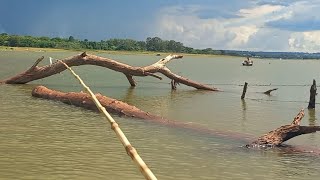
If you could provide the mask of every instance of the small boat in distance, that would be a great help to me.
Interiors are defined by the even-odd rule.
[[[243,66],[252,66],[253,65],[253,61],[249,59],[249,58],[248,56],[246,61],[245,59],[242,63]]]

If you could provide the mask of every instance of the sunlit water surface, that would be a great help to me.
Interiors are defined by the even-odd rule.
[[[211,85],[223,90],[225,92],[213,92],[201,91],[182,85],[175,91],[171,91],[168,79],[160,80],[150,77],[136,77],[138,87],[131,89],[124,75],[101,67],[89,66],[74,67],[74,69],[94,91],[129,103],[145,111],[178,121],[197,124],[211,131],[230,133],[230,138],[181,128],[176,128],[129,118],[114,117],[132,144],[159,179],[185,180],[190,179],[319,179],[320,171],[320,156],[311,152],[301,152],[291,153],[279,149],[255,150],[242,147],[248,141],[245,137],[254,138],[285,124],[289,124],[301,108],[306,108],[308,104],[310,86],[313,79],[319,80],[320,60],[292,60],[254,59],[254,67],[241,67],[242,58],[234,57],[207,57],[187,56],[182,59],[170,62],[168,66],[173,72],[199,82]],[[68,71],[24,85],[0,85],[0,179],[143,179],[143,177],[124,149],[107,122],[95,112],[57,102],[31,97],[31,90],[37,85],[44,85],[50,88],[63,91],[81,91],[81,87]],[[30,67],[36,59],[43,55],[45,59],[40,65],[49,64],[49,57],[62,58],[79,53],[77,52],[9,52],[1,51],[0,56],[0,79],[8,78]],[[156,62],[159,57],[146,55],[131,55],[97,54],[105,57],[109,57],[131,65],[142,66]],[[288,141],[287,144],[308,149],[320,149],[320,133],[300,136]],[[318,125],[319,110],[305,110],[306,114],[302,122],[303,125]],[[244,81],[249,83],[245,101],[240,100]],[[269,96],[260,93],[272,88],[280,88]]]

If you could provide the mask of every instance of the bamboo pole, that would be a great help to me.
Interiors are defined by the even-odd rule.
[[[85,89],[88,94],[90,95],[93,100],[93,101],[99,110],[105,117],[111,125],[111,129],[115,132],[117,136],[125,148],[127,153],[133,160],[135,162],[146,179],[154,180],[158,179],[155,176],[142,159],[139,155],[135,148],[131,145],[129,141],[116,122],[112,117],[100,103],[99,101],[94,94],[90,89],[76,73],[66,64],[62,61],[59,60],[74,76],[80,83]]]

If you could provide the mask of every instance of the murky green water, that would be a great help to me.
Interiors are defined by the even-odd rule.
[[[124,75],[101,67],[88,66],[74,67],[74,69],[94,91],[129,103],[149,112],[180,121],[201,125],[213,131],[221,131],[237,133],[254,138],[284,124],[290,123],[299,110],[308,105],[309,89],[313,78],[319,81],[319,73],[320,61],[312,60],[254,60],[254,67],[241,67],[242,58],[230,57],[197,57],[191,56],[168,63],[168,67],[174,72],[194,80],[213,85],[225,91],[218,93],[214,92],[198,91],[183,85],[179,86],[177,91],[171,92],[168,78],[161,81],[153,78],[136,78],[138,85],[135,89],[131,89]],[[56,102],[31,97],[31,91],[34,86],[41,84],[53,89],[65,91],[78,91],[83,90],[69,72],[66,71],[60,74],[24,85],[0,85],[0,179],[143,179],[142,175],[126,153],[110,127],[100,115],[94,112]],[[190,130],[173,128],[129,118],[121,118],[114,116],[132,144],[159,179],[300,179],[318,179],[320,174],[320,157],[311,153],[290,153],[279,150],[254,150],[242,148],[246,141],[238,137],[226,138]],[[62,53],[32,52],[4,52],[0,53],[0,79],[4,79],[20,72],[31,66],[38,57],[44,55],[47,59],[41,64],[48,64],[48,57],[59,58],[77,54],[73,52]],[[155,62],[160,57],[152,56],[98,54],[133,65],[146,65]],[[298,146],[303,145],[310,149],[320,149],[320,133],[300,136],[287,142],[287,144]],[[320,113],[317,109],[313,111],[307,110],[302,125],[319,125],[318,120]],[[245,101],[240,100],[242,85],[246,80],[249,84]],[[280,88],[269,96],[259,93],[272,88]]]

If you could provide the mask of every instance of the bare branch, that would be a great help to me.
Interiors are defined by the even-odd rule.
[[[135,87],[136,85],[136,83],[134,79],[133,80],[133,76],[126,74],[125,75],[129,82],[132,87]]]
[[[136,67],[125,64],[111,59],[88,54],[85,51],[84,53],[74,56],[66,58],[61,60],[69,66],[92,65],[104,67],[125,74],[131,85],[132,86],[137,84],[133,80],[132,76],[151,76],[159,79],[163,79],[154,73],[161,73],[169,78],[181,83],[195,88],[204,90],[217,91],[218,89],[199,83],[177,75],[171,72],[165,65],[165,64],[174,59],[179,59],[183,57],[182,55],[170,55],[163,59],[162,59],[155,63],[148,66],[140,67]],[[6,80],[2,81],[2,83],[11,84],[22,84],[30,82],[35,80],[44,78],[61,72],[67,68],[63,64],[59,63],[53,63],[55,64],[30,69]],[[131,76],[129,79],[127,75]]]
[[[35,68],[44,58],[44,56],[43,56],[38,59],[37,60],[30,68],[29,70],[31,70]]]

